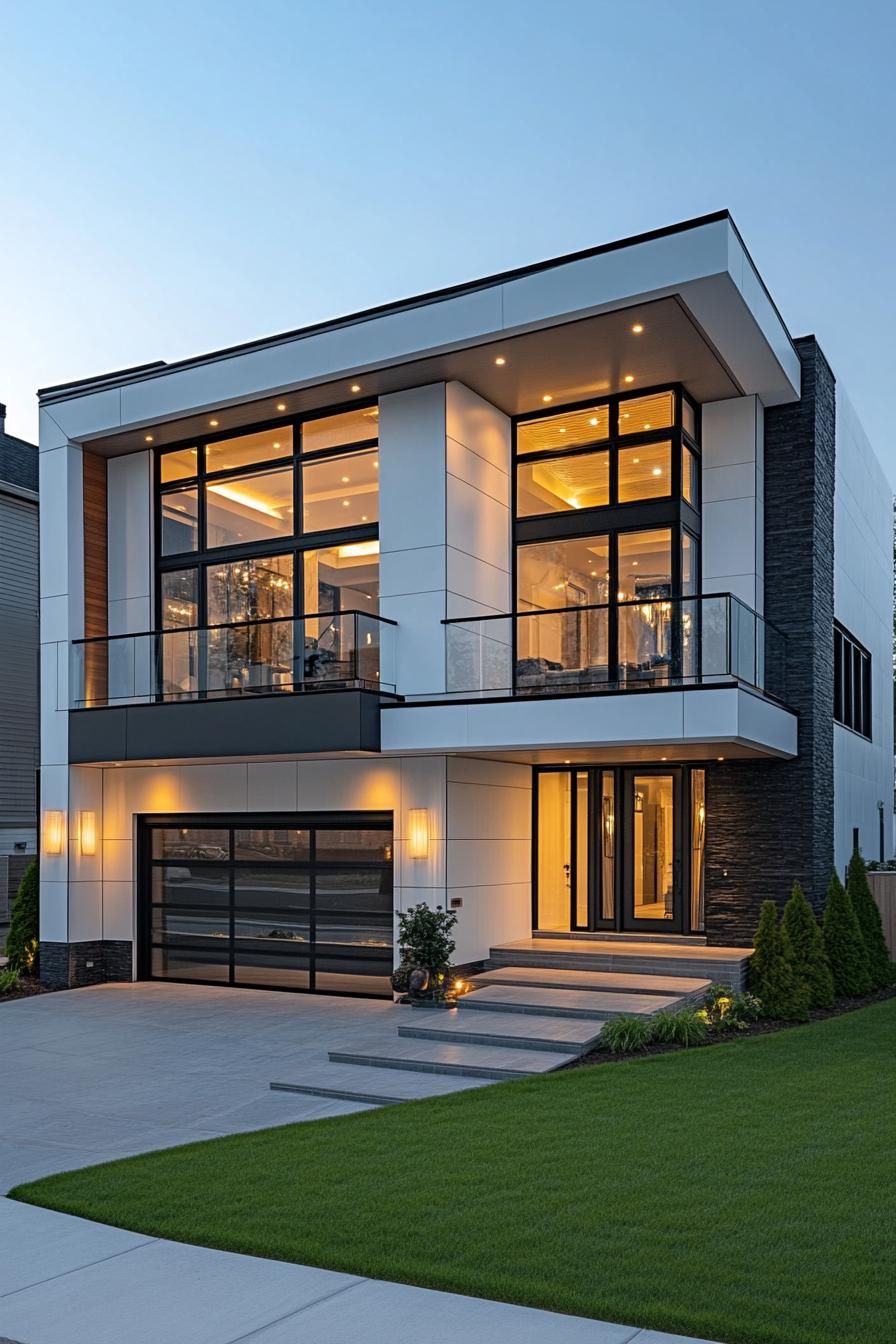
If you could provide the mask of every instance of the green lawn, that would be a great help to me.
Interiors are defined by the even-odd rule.
[[[896,1330],[896,1264],[893,1244],[896,1134],[896,999],[820,1023],[717,1047],[570,1072],[382,1110],[206,1142],[53,1177],[17,1188],[14,1197],[147,1234],[743,1344],[890,1344]]]

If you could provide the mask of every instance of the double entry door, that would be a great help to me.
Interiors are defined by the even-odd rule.
[[[536,821],[533,924],[539,930],[555,932],[569,931],[696,932],[702,928],[703,912],[704,770],[682,767],[636,766],[536,771]]]

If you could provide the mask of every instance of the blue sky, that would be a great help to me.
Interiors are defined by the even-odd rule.
[[[36,433],[36,387],[159,358],[182,357],[729,207],[793,334],[815,333],[859,411],[891,476],[896,480],[896,444],[892,431],[896,89],[892,63],[896,16],[884,0],[741,0],[627,0],[626,4],[564,0],[376,0],[263,0],[137,4],[8,0],[0,9],[0,400],[7,401],[10,432]]]

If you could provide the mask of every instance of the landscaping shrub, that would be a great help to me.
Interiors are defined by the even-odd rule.
[[[703,1043],[709,1037],[709,1027],[705,1019],[694,1010],[685,1008],[675,1012],[660,1012],[654,1015],[650,1023],[652,1039],[661,1042],[677,1044],[687,1047]]]
[[[457,921],[457,915],[445,910],[440,906],[432,907],[423,902],[403,912],[398,912],[400,959],[410,970],[421,968],[427,971],[436,997],[441,997],[451,969],[451,961],[456,945],[452,933]]]
[[[19,987],[20,977],[19,971],[12,967],[7,967],[0,970],[0,996],[7,994],[15,990]]]
[[[805,980],[796,969],[789,937],[778,922],[776,905],[771,901],[762,902],[759,923],[754,941],[754,952],[750,960],[750,975],[751,987],[760,1001],[763,1017],[788,1021],[804,1021],[808,1019],[809,1001],[809,989]]]
[[[761,1002],[757,996],[749,992],[735,993],[728,984],[717,983],[710,986],[705,996],[702,1010],[699,1015],[712,1031],[721,1032],[732,1030],[744,1030],[761,1016]]]
[[[858,920],[848,893],[834,871],[829,885],[823,923],[823,934],[825,949],[832,973],[836,994],[846,996],[860,996],[870,992],[872,985],[867,952]]]
[[[648,1019],[624,1016],[618,1016],[605,1024],[600,1034],[600,1044],[615,1054],[629,1053],[645,1049],[651,1038],[651,1028]]]
[[[883,988],[892,983],[893,967],[884,935],[880,913],[872,895],[867,876],[866,866],[857,848],[849,861],[847,880],[847,889],[861,932],[868,959],[868,968],[873,989]]]
[[[39,880],[38,865],[35,860],[25,871],[12,907],[10,926],[5,943],[5,953],[12,968],[19,972],[36,972],[39,932]]]
[[[800,884],[795,882],[789,899],[784,909],[782,923],[790,942],[796,968],[806,981],[809,989],[810,1008],[828,1008],[834,1005],[834,981],[826,953],[823,936],[812,908]]]

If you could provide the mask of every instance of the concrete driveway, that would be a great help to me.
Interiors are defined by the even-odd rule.
[[[299,1080],[325,1068],[328,1048],[393,1031],[396,1009],[386,1001],[344,999],[148,982],[130,985],[109,985],[19,1000],[0,1006],[0,1077],[3,1081],[0,1132],[0,1193],[23,1180],[189,1141],[366,1109],[358,1104],[269,1091],[271,1080],[281,1077]]]
[[[386,1002],[150,983],[98,987],[0,1004],[0,1191],[35,1177],[194,1140],[369,1109],[362,1104],[270,1091],[270,1081],[330,1079],[327,1050],[392,1038],[399,1010]],[[503,1335],[530,1344],[689,1344],[677,1337],[620,1325],[556,1314],[160,1240],[0,1198],[0,1343],[47,1344],[218,1344],[384,1344],[418,1335],[423,1320],[430,1344],[486,1344]],[[408,1074],[408,1096],[465,1088],[471,1080]]]

